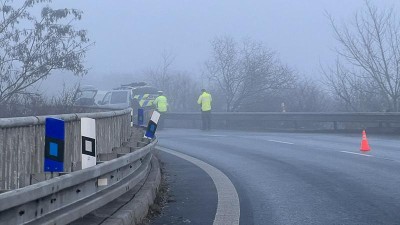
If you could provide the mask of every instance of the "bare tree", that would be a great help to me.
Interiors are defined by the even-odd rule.
[[[145,73],[149,80],[150,84],[151,84],[164,92],[168,99],[169,107],[169,111],[192,111],[197,108],[196,101],[199,90],[198,84],[195,79],[186,72],[181,71],[173,69],[172,66],[176,57],[170,52],[164,51],[161,56],[162,60],[160,66],[153,68],[148,69]]]
[[[293,82],[295,77],[292,71],[286,66],[281,63],[275,53],[265,47],[261,43],[255,42],[249,39],[245,39],[240,45],[234,41],[232,37],[214,38],[211,44],[213,54],[211,59],[206,62],[206,69],[209,79],[217,84],[223,93],[226,100],[226,111],[238,111],[245,104],[249,104],[249,102],[258,102],[257,98],[261,97],[264,93],[272,90],[276,90],[290,86]]]
[[[337,61],[333,68],[321,69],[325,77],[324,83],[329,87],[332,94],[338,99],[340,107],[336,110],[353,111],[355,112],[360,111],[378,111],[387,110],[390,103],[374,80],[360,77],[355,75],[355,72],[349,71],[343,64]]]
[[[200,92],[200,88],[198,84],[194,79],[189,73],[179,71],[174,73],[170,77],[170,86],[165,90],[168,95],[171,108],[171,110],[176,111],[194,111],[198,109],[197,102],[197,98]]]
[[[357,109],[351,99],[351,91],[356,91],[362,93],[367,93],[371,92],[371,88],[375,88],[374,93],[379,94],[390,104],[391,111],[399,111],[400,83],[400,21],[393,7],[385,10],[379,10],[368,1],[365,1],[366,9],[355,15],[353,21],[347,25],[338,26],[332,17],[329,17],[331,23],[337,40],[341,46],[337,50],[340,60],[336,65],[336,69],[330,70],[332,72],[328,78],[328,82],[335,91],[353,110]]]
[[[240,73],[240,58],[238,48],[238,44],[230,37],[224,37],[222,38],[216,38],[211,42],[212,52],[212,58],[206,62],[206,71],[208,72],[208,76],[210,80],[216,82],[224,95],[226,103],[226,111],[232,111],[233,106],[238,94],[239,90],[242,85],[243,81],[243,77]]]
[[[45,3],[51,3],[51,0],[26,0],[21,2],[10,0],[4,0],[0,2],[0,35],[0,104],[9,101],[16,95],[26,94],[26,89],[41,80],[46,78],[55,70],[64,70],[71,71],[76,75],[85,75],[87,71],[83,64],[83,60],[88,49],[91,44],[88,38],[86,30],[78,30],[74,29],[74,22],[81,19],[82,15],[81,11],[73,9],[53,9],[48,6],[44,6],[41,11],[40,16],[34,14],[35,9]]]
[[[175,60],[175,56],[172,52],[164,50],[161,55],[161,64],[155,68],[151,68],[145,71],[146,76],[147,76],[150,83],[154,85],[156,87],[160,88],[160,90],[166,90],[170,85],[171,67],[173,64]]]
[[[233,107],[233,111],[239,110],[241,106],[245,101],[248,104],[259,102],[258,98],[267,93],[272,94],[282,89],[290,88],[294,84],[295,78],[293,71],[287,66],[282,64],[276,55],[276,53],[266,48],[260,43],[252,41],[248,39],[243,41],[241,53],[242,57],[240,63],[242,68],[241,73],[243,77],[243,82],[239,90],[237,98]]]
[[[284,102],[287,108],[286,111],[297,112],[321,112],[329,110],[329,104],[330,100],[328,94],[322,89],[320,85],[313,80],[305,78],[299,80],[297,80],[296,83],[292,89],[287,89],[281,92],[284,97]]]
[[[30,116],[44,115],[61,114],[70,113],[85,112],[86,109],[77,107],[74,106],[78,89],[80,84],[78,83],[71,86],[68,86],[64,83],[62,88],[59,93],[49,98],[44,93],[34,92],[27,92],[23,94],[18,94],[14,95],[8,102],[4,102],[0,104],[0,117],[7,117]]]
[[[63,82],[63,87],[57,96],[52,97],[49,104],[57,108],[59,112],[65,113],[71,111],[74,105],[77,98],[77,94],[80,87],[80,83],[76,83],[73,85],[69,87],[64,83]]]

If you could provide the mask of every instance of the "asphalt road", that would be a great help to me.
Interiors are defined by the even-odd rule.
[[[246,225],[259,224],[400,224],[400,137],[390,136],[367,136],[372,150],[366,154],[359,154],[361,135],[285,133],[259,133],[219,131],[204,132],[192,130],[167,129],[158,133],[160,145],[202,160],[220,170],[231,180],[237,191],[240,201],[240,224]],[[187,187],[187,191],[176,191],[175,194],[183,198],[206,199],[209,207],[204,207],[204,201],[190,201],[186,211],[187,221],[196,221],[197,216],[206,221],[212,221],[215,211],[217,199],[211,179],[207,179],[205,173],[192,168],[196,166],[166,153],[161,153],[160,157],[166,164],[166,169],[170,176],[178,175],[180,180],[171,185],[172,192],[182,185]],[[180,206],[181,202],[177,202],[154,224],[169,224],[168,219],[178,212],[173,209]],[[179,169],[182,164],[186,165]]]

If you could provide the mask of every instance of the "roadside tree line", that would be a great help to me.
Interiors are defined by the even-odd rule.
[[[75,9],[54,9],[49,6],[52,0],[26,0],[22,1],[6,0],[2,0],[0,6],[0,116],[14,116],[35,115],[47,109],[46,113],[51,113],[49,107],[55,108],[67,104],[69,97],[62,95],[67,92],[64,89],[60,96],[47,99],[37,92],[33,91],[32,86],[47,78],[55,71],[69,71],[78,76],[82,76],[87,73],[87,69],[84,64],[84,59],[88,50],[93,44],[88,37],[86,30],[75,28],[74,24],[82,18],[83,12]]]
[[[320,75],[312,79],[281,61],[277,52],[267,47],[264,43],[250,39],[236,40],[229,36],[217,37],[210,41],[211,54],[204,66],[204,74],[207,79],[207,85],[204,85],[204,78],[201,85],[189,76],[185,76],[190,84],[184,90],[180,84],[178,92],[173,92],[175,85],[167,81],[183,79],[178,72],[176,77],[171,72],[159,87],[173,94],[174,99],[182,98],[193,100],[200,87],[208,86],[214,97],[214,109],[218,111],[269,111],[316,112],[328,111],[371,112],[399,112],[400,96],[400,19],[394,7],[379,9],[366,0],[364,8],[354,14],[353,19],[340,25],[328,14],[327,16],[338,44],[336,50],[336,60],[330,65],[322,65]],[[181,110],[195,109],[192,103],[188,102]],[[163,70],[159,70],[159,74],[168,74]],[[191,92],[195,86],[198,89]],[[164,62],[164,65],[171,65]]]
[[[332,16],[326,15],[337,41],[336,60],[330,65],[325,61],[321,67],[321,73],[312,79],[293,68],[280,59],[279,54],[264,43],[250,38],[239,40],[229,36],[216,37],[209,42],[211,52],[202,69],[202,77],[196,77],[190,72],[176,69],[174,62],[176,57],[170,52],[163,52],[159,66],[150,68],[143,73],[149,83],[165,92],[169,99],[171,111],[200,111],[196,101],[202,88],[208,89],[213,95],[215,111],[224,111],[233,112],[237,111],[308,112],[339,111],[387,111],[398,112],[400,107],[400,19],[394,7],[380,9],[366,0],[364,8],[354,14],[352,20],[339,24]],[[73,24],[81,19],[83,12],[73,9],[53,9],[47,5],[52,0],[26,0],[21,2],[6,0],[0,6],[0,85],[0,116],[13,116],[17,112],[21,115],[38,114],[42,111],[50,112],[51,107],[61,109],[65,106],[72,106],[74,99],[74,90],[63,90],[60,95],[49,100],[32,90],[32,86],[45,79],[57,70],[72,72],[75,76],[83,76],[88,72],[83,62],[87,51],[93,44],[88,38],[86,30],[76,29]],[[32,13],[36,7],[41,7],[40,16]]]

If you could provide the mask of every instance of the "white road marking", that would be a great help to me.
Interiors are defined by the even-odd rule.
[[[294,143],[281,141],[277,140],[269,140],[267,141],[272,142],[284,144],[294,145]]]
[[[205,162],[190,156],[163,147],[157,146],[158,149],[165,152],[176,156],[186,160],[194,164],[199,167],[207,173],[212,179],[216,187],[218,196],[217,211],[214,220],[213,225],[239,225],[240,213],[240,204],[238,195],[236,190],[234,186],[228,177],[223,173],[221,171]]]
[[[227,135],[205,135],[203,136],[210,137],[227,137]]]
[[[339,152],[350,154],[358,155],[368,157],[373,157],[375,156],[363,153],[359,153],[346,151],[341,151]]]

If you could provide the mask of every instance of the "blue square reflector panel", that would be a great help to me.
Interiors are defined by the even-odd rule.
[[[58,144],[53,142],[48,143],[50,144],[50,149],[49,151],[51,152],[49,152],[51,156],[57,157],[58,155]]]
[[[45,138],[44,171],[47,172],[64,172],[64,150],[65,130],[65,125],[64,121],[59,119],[53,118],[46,118],[45,133],[46,134]]]

